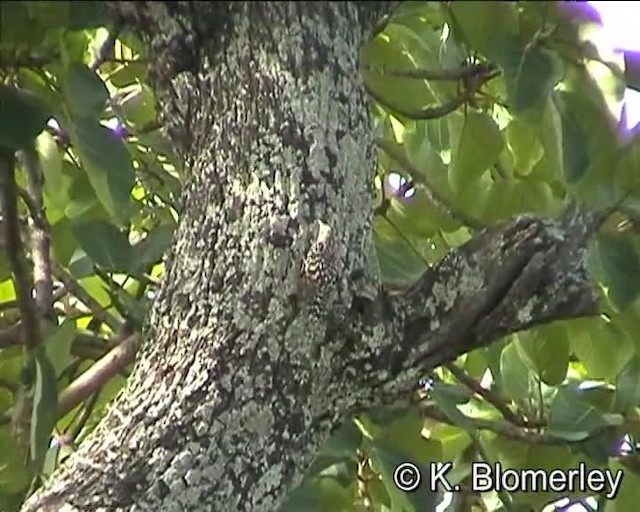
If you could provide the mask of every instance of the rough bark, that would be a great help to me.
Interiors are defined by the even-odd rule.
[[[337,425],[356,410],[405,398],[425,371],[513,331],[550,320],[594,313],[596,301],[583,267],[583,246],[595,219],[575,210],[558,221],[524,217],[480,233],[432,269],[402,295],[389,296],[367,277],[371,212],[371,180],[375,162],[369,120],[369,105],[358,78],[358,52],[388,4],[381,3],[211,3],[203,4],[122,4],[114,10],[148,36],[155,80],[166,123],[189,175],[171,266],[147,323],[144,348],[124,392],[96,431],[55,476],[51,486],[32,497],[22,510],[211,510],[268,511],[277,509],[287,491],[299,483],[317,448]],[[335,278],[313,290],[323,308],[310,308],[301,273],[320,226],[329,226],[334,249],[329,270]],[[363,282],[377,290],[373,295],[362,294]]]

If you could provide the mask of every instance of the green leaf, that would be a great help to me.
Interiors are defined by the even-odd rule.
[[[574,183],[583,177],[590,165],[590,159],[586,134],[565,102],[563,94],[559,92],[554,95],[554,102],[561,116],[562,136],[562,152],[563,174],[568,183]]]
[[[392,21],[388,24],[383,33],[364,46],[362,53],[362,60],[374,68],[387,68],[397,70],[421,68],[439,68],[439,53],[441,42],[440,37],[430,25],[423,26],[419,35],[410,27]],[[441,94],[456,92],[453,85],[445,82],[438,83],[391,76],[378,72],[365,69],[362,74],[367,87],[375,94],[402,111],[418,111],[427,106],[439,103]]]
[[[95,192],[90,183],[87,173],[70,162],[65,160],[63,163],[63,171],[64,181],[66,185],[66,203],[64,207],[64,215],[69,219],[74,219],[88,215],[90,211],[100,204]]]
[[[406,412],[400,417],[393,421],[384,429],[383,438],[392,446],[396,447],[408,455],[419,461],[430,460],[442,460],[442,448],[441,443],[430,439],[428,440],[421,434],[424,426],[424,419],[415,411],[410,412]]]
[[[518,333],[515,345],[523,361],[536,372],[542,381],[549,385],[559,385],[564,381],[569,364],[569,343],[564,327],[557,323],[548,325],[524,332]]]
[[[442,412],[457,426],[467,431],[474,431],[475,427],[468,417],[463,414],[457,407],[461,402],[462,397],[451,389],[451,387],[439,381],[436,381],[430,394],[431,397]],[[466,397],[467,402],[469,397]]]
[[[526,176],[530,174],[534,167],[540,160],[545,152],[536,134],[534,129],[519,119],[515,117],[509,124],[505,130],[505,134],[507,146],[513,157],[513,167],[516,173],[522,176]]]
[[[30,460],[38,472],[42,466],[50,443],[50,438],[57,419],[57,383],[54,369],[44,350],[40,347],[36,352],[35,357],[36,377],[30,427]]]
[[[36,140],[36,149],[44,176],[44,183],[45,193],[49,200],[57,207],[64,207],[66,196],[64,189],[62,171],[62,159],[56,143],[52,135],[46,131],[42,131]]]
[[[66,319],[63,323],[56,327],[52,334],[48,336],[44,343],[47,355],[56,376],[59,376],[64,369],[68,366],[71,360],[71,353],[70,351],[72,343],[77,333],[74,320]]]
[[[414,282],[424,271],[426,267],[426,263],[411,249],[405,240],[400,237],[391,237],[392,230],[390,229],[386,220],[377,217],[374,221],[374,242],[379,265],[382,282],[389,286],[397,288],[405,288]]]
[[[382,440],[365,440],[363,448],[370,458],[372,470],[381,475],[383,483],[391,501],[393,510],[403,510],[413,512],[435,510],[436,494],[430,491],[424,478],[428,473],[424,470],[431,461],[414,461],[406,454]],[[412,492],[406,492],[401,490],[395,485],[393,477],[395,471],[401,464],[411,462],[420,469],[423,480],[416,490]]]
[[[452,156],[452,162],[449,168],[449,182],[453,190],[458,193],[464,191],[475,181],[492,165],[496,162],[503,148],[503,140],[499,128],[493,119],[486,113],[472,112],[465,116],[461,132]]]
[[[508,180],[494,181],[491,185],[484,203],[484,209],[482,217],[489,222],[509,218],[516,214],[523,213],[533,213],[541,215],[552,216],[558,204],[549,185],[545,182],[533,179],[512,179]]]
[[[6,47],[14,50],[18,48],[22,50],[27,49],[36,45],[41,41],[44,35],[44,30],[34,30],[33,23],[29,15],[27,2],[9,1],[4,2],[0,2],[0,49]]]
[[[310,512],[324,512],[319,496],[314,491],[313,487],[310,482],[305,485],[302,485],[291,491],[280,508],[280,512],[297,512],[302,510]]]
[[[615,412],[619,412],[624,414],[629,412],[640,403],[640,356],[636,355],[627,363],[616,379],[616,388],[612,410]]]
[[[76,30],[94,28],[105,26],[110,22],[105,3],[101,1],[94,1],[84,0],[82,1],[71,1],[70,22],[69,30]]]
[[[554,398],[549,412],[548,429],[549,434],[559,438],[571,441],[577,441],[585,439],[594,431],[607,425],[607,422],[600,412],[580,395],[580,393],[573,389],[568,387],[561,387]]]
[[[569,329],[568,333],[572,352],[580,359],[591,378],[613,380],[634,355],[635,345],[617,325],[597,317],[577,319],[568,324]]]
[[[12,151],[23,149],[29,146],[44,128],[47,121],[50,117],[50,113],[44,104],[36,97],[24,91],[19,91],[11,87],[0,85],[0,146]]]
[[[615,171],[616,183],[623,191],[633,193],[637,196],[640,192],[640,131],[636,131],[631,139],[625,145],[622,149],[620,157]]]
[[[514,343],[509,343],[502,351],[500,358],[500,370],[502,386],[505,393],[509,395],[516,402],[527,400],[531,395],[531,375],[530,371],[520,356]]]
[[[612,458],[609,463],[610,470],[616,475],[619,471],[622,472],[621,487],[614,499],[606,501],[605,512],[626,512],[634,510],[640,500],[640,476],[635,472],[629,470],[629,468],[621,464],[620,460]]]
[[[562,76],[562,64],[560,60],[555,54],[536,45],[525,46],[518,35],[507,35],[494,37],[491,42],[490,57],[503,69],[507,91],[508,101],[515,114],[524,112],[530,109],[542,109],[549,95]]]
[[[166,225],[164,226],[159,226],[154,229],[141,241],[134,246],[133,250],[135,254],[134,259],[138,262],[140,267],[159,261],[162,257],[170,248],[175,229],[175,225]]]
[[[31,20],[39,25],[43,29],[59,28],[67,26],[70,18],[70,7],[69,2],[63,1],[33,1],[31,2],[25,2]]]
[[[472,50],[480,51],[486,55],[492,46],[492,39],[498,34],[510,33],[517,30],[517,15],[514,7],[507,2],[493,1],[478,2],[472,1],[457,1],[449,3],[448,7],[452,25],[458,36],[468,43]]]
[[[98,198],[115,221],[121,224],[125,223],[129,217],[131,208],[130,193],[135,181],[135,173],[126,147],[112,132],[92,119],[73,119],[71,136],[87,174],[90,182]]]
[[[348,422],[337,430],[325,443],[321,449],[320,453],[337,457],[347,458],[357,460],[357,451],[361,444],[362,440],[362,435],[360,431],[353,422]]]
[[[145,84],[136,84],[126,89],[118,92],[124,95],[121,105],[127,121],[137,126],[142,126],[150,122],[155,121],[156,117],[156,106],[155,97],[150,87]]]
[[[595,246],[603,274],[603,280],[608,289],[608,294],[614,305],[619,309],[623,309],[635,300],[640,292],[640,260],[633,244],[628,238],[616,237],[603,235],[596,238]]]
[[[63,93],[72,116],[80,118],[85,117],[90,117],[97,118],[103,110],[106,102],[109,98],[109,94],[105,85],[98,75],[84,64],[78,63],[71,63],[67,69],[63,81]]]
[[[23,450],[15,436],[13,436],[8,426],[3,426],[0,430],[0,452],[1,456],[0,465],[0,490],[4,493],[9,493],[24,492],[25,487],[28,485],[30,477],[27,466],[25,462],[27,455]]]
[[[532,171],[532,176],[535,176],[543,180],[551,182],[563,176],[563,151],[562,120],[561,116],[551,96],[547,101],[540,120],[536,127],[536,134],[542,145],[543,151],[542,157],[534,167]]]
[[[125,272],[129,271],[134,262],[132,250],[126,235],[115,226],[105,221],[98,220],[94,221],[87,221],[75,224],[72,228],[78,242],[83,251],[90,257],[95,264],[109,270]]]

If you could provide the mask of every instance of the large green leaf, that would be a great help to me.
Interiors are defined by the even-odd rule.
[[[590,165],[590,159],[586,134],[584,130],[575,118],[573,110],[568,107],[564,102],[562,93],[556,93],[554,96],[555,104],[559,111],[561,116],[562,136],[562,153],[563,173],[566,180],[570,183],[576,182],[584,175]]]
[[[459,37],[468,44],[471,50],[479,51],[488,56],[493,45],[492,41],[497,35],[513,33],[517,30],[518,20],[516,10],[509,2],[491,1],[480,2],[472,1],[456,1],[448,4],[448,11],[453,29]]]
[[[596,317],[581,319],[577,319],[568,324],[568,333],[572,352],[579,358],[592,378],[613,380],[634,355],[635,349],[634,344],[617,325]]]
[[[412,461],[408,455],[383,440],[366,440],[362,449],[370,456],[372,470],[381,475],[386,490],[391,500],[393,510],[402,510],[412,512],[429,512],[435,510],[436,494],[429,489],[429,482],[423,480],[419,486],[412,492],[406,492],[398,488],[394,481],[394,473],[398,467],[409,462],[419,469],[422,476],[426,477],[427,473],[425,469],[431,461]]]
[[[560,205],[558,200],[554,198],[552,189],[546,182],[533,179],[511,179],[493,182],[489,188],[484,204],[482,217],[489,222],[509,218],[516,214],[525,213],[533,213],[548,216],[552,216]]]
[[[71,6],[70,17],[70,24],[69,28],[72,30],[77,30],[89,28],[93,28],[107,25],[110,19],[108,15],[105,2],[99,1],[84,0],[82,1],[73,1],[69,2]]]
[[[5,148],[12,151],[23,149],[29,146],[44,128],[50,114],[44,103],[34,96],[24,91],[0,84],[0,148]]]
[[[77,63],[71,63],[67,69],[63,81],[63,93],[72,116],[79,118],[86,117],[97,118],[102,111],[109,96],[106,86],[96,73],[83,64]]]
[[[62,372],[68,366],[71,361],[71,345],[77,333],[74,320],[66,319],[61,325],[57,326],[50,336],[48,336],[44,343],[46,353],[56,376],[59,376]]]
[[[36,149],[44,177],[44,187],[47,198],[54,205],[58,208],[64,208],[64,203],[66,198],[65,187],[63,183],[62,166],[62,158],[57,145],[52,135],[45,130],[36,138]]]
[[[616,306],[621,309],[626,307],[635,300],[640,292],[640,259],[632,241],[626,238],[601,235],[596,239],[595,246],[603,274],[603,280],[608,289],[609,297]]]
[[[620,373],[616,380],[616,387],[614,403],[612,408],[614,412],[627,413],[640,404],[640,380],[638,377],[640,374],[640,357],[636,354],[627,364]]]
[[[549,412],[548,425],[548,430],[550,434],[562,439],[570,441],[577,441],[585,439],[595,430],[606,426],[607,422],[601,413],[587,401],[575,390],[569,387],[561,387],[554,399]]]
[[[514,118],[509,124],[505,130],[506,143],[512,157],[514,171],[521,176],[526,176],[530,174],[534,167],[540,160],[544,153],[543,147],[536,133],[534,128],[530,126],[520,119]]]
[[[30,477],[25,461],[28,455],[19,444],[17,439],[10,430],[9,425],[3,425],[0,429],[0,493],[11,493],[20,492],[28,484]]]
[[[135,264],[131,247],[129,243],[126,235],[115,226],[105,221],[98,220],[94,221],[86,221],[75,224],[72,229],[82,250],[98,265],[110,270],[126,272]]]
[[[462,192],[478,180],[487,169],[496,162],[503,148],[503,140],[499,128],[493,119],[488,114],[477,112],[472,112],[465,116],[459,138],[454,149],[448,176],[452,189],[457,192]]]
[[[130,193],[135,180],[135,173],[126,146],[111,131],[94,120],[86,118],[73,118],[71,134],[72,138],[90,182],[98,198],[115,221],[122,224],[129,218],[131,210]]]
[[[529,369],[518,352],[517,348],[514,343],[509,343],[502,351],[500,357],[500,370],[502,387],[504,392],[516,402],[524,401],[531,396],[532,386],[532,376]]]
[[[636,131],[628,142],[624,146],[621,151],[620,159],[617,164],[616,169],[616,184],[626,193],[630,193],[636,197],[640,197],[640,131]]]
[[[425,261],[411,249],[407,241],[400,236],[393,236],[394,231],[385,219],[375,218],[374,240],[381,278],[383,283],[394,288],[405,288],[414,283],[426,267]]]
[[[524,112],[530,109],[542,109],[549,95],[562,76],[562,64],[558,57],[552,52],[542,49],[536,45],[525,45],[521,40],[519,35],[507,35],[493,37],[490,52],[491,58],[503,69],[509,103],[515,114]]]
[[[368,65],[382,69],[404,70],[421,69],[438,69],[441,38],[430,25],[424,24],[419,35],[411,28],[393,21],[385,28],[384,33],[375,38],[363,48],[362,59]],[[443,95],[455,92],[453,84],[445,82],[433,82],[403,78],[365,69],[363,75],[365,82],[372,92],[381,97],[400,111],[416,112],[432,104],[439,104]]]
[[[55,371],[43,348],[39,347],[36,352],[35,356],[36,376],[33,401],[33,406],[30,424],[30,460],[37,472],[42,467],[49,445],[52,432],[57,420],[57,384]]]
[[[522,359],[529,367],[533,369],[543,382],[550,385],[558,385],[562,383],[566,376],[569,363],[569,342],[563,325],[556,323],[517,334],[515,345]]]
[[[606,512],[627,512],[636,509],[640,500],[640,475],[631,471],[626,466],[622,465],[620,460],[612,459],[609,466],[610,470],[615,474],[619,471],[623,473],[621,488],[618,494],[614,498],[616,499],[607,500],[604,510]]]
[[[159,226],[154,229],[140,242],[135,245],[133,249],[135,254],[134,260],[138,262],[140,267],[159,261],[170,247],[175,227],[174,225],[169,225],[165,226]]]

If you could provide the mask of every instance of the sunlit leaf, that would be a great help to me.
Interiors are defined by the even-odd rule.
[[[452,156],[452,163],[449,168],[449,181],[454,191],[460,192],[465,190],[485,172],[489,167],[495,163],[503,147],[503,140],[498,127],[491,117],[483,113],[472,112],[465,117],[463,126]]]

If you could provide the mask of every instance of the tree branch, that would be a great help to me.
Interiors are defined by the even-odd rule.
[[[105,311],[103,307],[92,297],[91,297],[77,280],[62,268],[54,264],[53,269],[53,273],[58,280],[64,284],[65,288],[89,309],[95,318],[106,323],[111,328],[113,332],[119,332],[123,325],[116,317]]]
[[[414,120],[422,120],[440,118],[452,112],[472,99],[481,86],[485,83],[498,76],[499,71],[492,71],[482,74],[470,75],[465,89],[458,95],[451,98],[435,106],[427,106],[417,110],[408,109],[396,103],[385,98],[370,87],[365,82],[364,87],[367,93],[378,103],[386,109]]]
[[[29,274],[25,264],[22,252],[23,246],[20,234],[19,221],[17,206],[17,189],[15,178],[14,157],[12,153],[2,150],[0,154],[0,184],[4,217],[5,239],[7,246],[7,251],[13,274],[16,295],[21,315],[22,340],[27,350],[32,350],[41,343],[40,332],[38,320],[31,295],[32,286]]]
[[[36,152],[32,147],[21,152],[21,160],[27,178],[28,192],[26,203],[29,209],[32,220],[31,233],[31,252],[33,264],[33,279],[35,290],[35,302],[40,318],[52,320],[53,314],[53,287],[50,256],[50,239],[48,223],[44,214],[44,206],[42,190],[43,182],[43,176]]]
[[[474,393],[482,397],[487,402],[500,412],[504,419],[517,426],[522,427],[531,427],[525,419],[511,410],[504,399],[495,392],[480,385],[480,383],[470,377],[461,369],[454,364],[452,363],[444,365],[453,375],[456,379],[470,389]]]
[[[398,69],[370,66],[364,69],[392,77],[419,79],[433,81],[454,81],[467,80],[471,78],[492,73],[496,71],[496,67],[491,64],[485,62],[476,64],[467,64],[457,68],[433,70],[427,69]]]
[[[58,415],[61,417],[100,389],[109,380],[134,360],[140,338],[139,334],[134,334],[127,337],[117,346],[97,362],[64,390],[62,391],[58,400]]]
[[[387,320],[400,333],[399,339],[390,343],[386,353],[380,355],[386,370],[391,369],[382,385],[392,400],[406,395],[427,371],[448,362],[473,349],[484,346],[508,334],[560,319],[593,315],[598,312],[597,293],[587,274],[585,263],[586,242],[602,221],[603,213],[587,213],[571,207],[560,220],[552,220],[529,216],[519,216],[509,222],[484,230],[449,254],[436,266],[427,270],[416,283],[402,294],[387,298]]]

